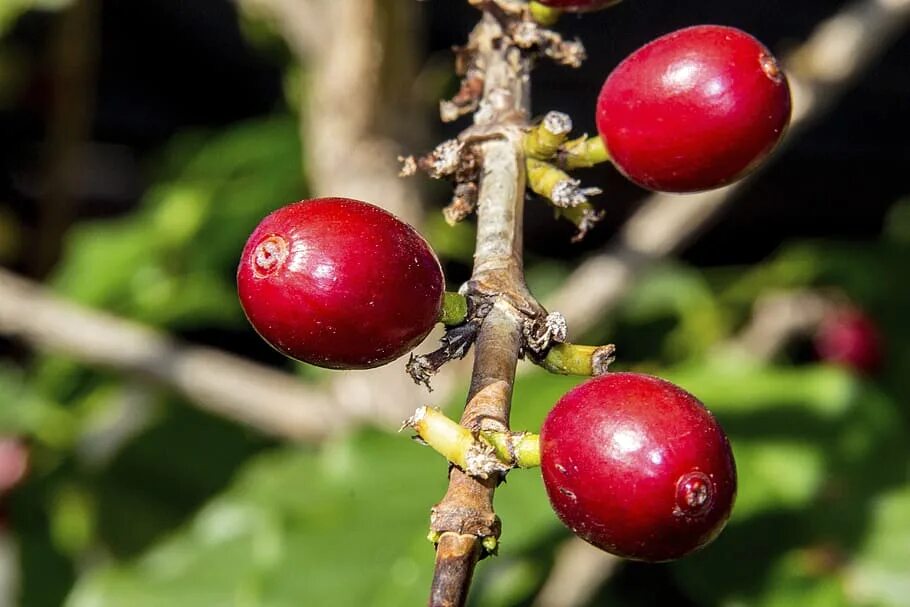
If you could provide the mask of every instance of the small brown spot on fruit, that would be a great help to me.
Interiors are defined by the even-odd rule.
[[[281,236],[277,235],[269,235],[259,243],[253,251],[252,260],[253,269],[258,277],[265,277],[277,271],[281,267],[288,256],[289,248],[287,240]]]
[[[763,71],[767,77],[775,82],[780,82],[783,78],[783,74],[776,59],[771,55],[763,52],[759,57],[759,62]]]

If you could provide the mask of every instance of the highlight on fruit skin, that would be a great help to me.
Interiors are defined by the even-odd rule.
[[[237,271],[238,294],[245,314],[255,329],[269,344],[290,357],[322,367],[337,369],[360,369],[381,366],[407,353],[425,338],[440,317],[445,282],[439,261],[427,242],[413,228],[386,211],[368,203],[346,198],[322,198],[298,202],[284,207],[264,218],[247,241]]]
[[[700,25],[679,30],[658,38],[632,53],[613,70],[604,83],[597,102],[596,120],[598,130],[615,165],[625,176],[642,187],[657,191],[684,193],[716,188],[740,179],[767,157],[780,140],[789,122],[791,111],[791,97],[786,77],[771,52],[752,36],[736,28],[716,25]]]
[[[567,393],[558,401],[545,420],[540,437],[540,456],[543,479],[551,505],[562,522],[581,538],[603,550],[625,558],[654,562],[678,559],[704,546],[720,533],[732,511],[736,490],[736,469],[728,439],[716,420],[694,396],[669,382],[648,375],[614,372],[590,379]]]

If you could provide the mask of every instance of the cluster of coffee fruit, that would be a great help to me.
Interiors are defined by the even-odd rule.
[[[600,548],[625,557],[653,561],[676,559],[704,545],[719,533],[730,514],[736,491],[736,471],[728,439],[713,417],[695,397],[668,382],[643,374],[611,372],[589,380],[562,396],[543,423],[539,446],[543,479],[555,513],[576,534]],[[237,276],[240,301],[251,323],[265,340],[289,357],[331,369],[363,369],[383,365],[412,350],[440,319],[445,295],[442,268],[430,246],[414,229],[375,205],[343,198],[325,198],[294,203],[267,216],[253,232],[243,252]],[[606,79],[596,105],[596,124],[609,157],[618,170],[640,186],[657,191],[688,192],[720,187],[744,176],[769,154],[783,134],[790,116],[790,97],[787,81],[770,52],[750,35],[730,27],[697,25],[660,37],[628,56]],[[592,10],[614,3],[610,0],[539,0],[540,5],[564,11]]]

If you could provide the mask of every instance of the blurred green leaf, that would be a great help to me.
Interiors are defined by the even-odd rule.
[[[63,407],[38,395],[27,381],[25,375],[20,371],[0,365],[0,434],[12,434],[33,437],[50,446],[61,448],[69,446],[73,440],[77,429],[75,417]]]
[[[56,271],[55,286],[60,292],[80,302],[160,326],[222,326],[242,323],[243,318],[235,293],[234,276],[239,255],[250,231],[269,211],[302,197],[301,157],[296,125],[290,118],[280,116],[246,123],[208,138],[193,134],[177,139],[165,154],[162,170],[170,175],[148,192],[139,211],[129,217],[83,224],[70,232],[64,260]]]
[[[910,605],[910,575],[907,570],[910,559],[910,489],[904,487],[872,500],[872,525],[859,551],[858,555],[848,567],[846,583],[847,591],[856,604],[895,607],[905,607]],[[894,462],[906,466],[908,462]]]
[[[418,604],[425,596],[432,565],[432,548],[424,539],[429,506],[442,495],[445,484],[445,463],[403,437],[366,432],[355,439],[328,444],[317,453],[285,447],[259,457],[243,470],[229,491],[204,508],[189,526],[133,564],[106,568],[82,581],[67,604],[75,606],[130,605],[134,607],[168,604],[200,606],[332,604],[381,605]]]

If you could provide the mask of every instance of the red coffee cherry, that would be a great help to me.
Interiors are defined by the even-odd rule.
[[[542,475],[549,498],[557,515],[576,535],[601,549],[626,558],[655,562],[679,558],[707,544],[721,531],[732,510],[736,489],[736,469],[726,435],[713,417],[695,397],[671,383],[646,375],[631,373],[609,373],[583,383],[564,395],[545,419],[540,438]]]
[[[621,0],[537,0],[540,4],[569,12],[584,12],[597,10],[617,3]]]
[[[816,351],[821,360],[833,363],[864,373],[871,374],[881,367],[883,356],[882,337],[874,321],[859,309],[849,308],[835,312],[823,320],[816,333],[814,341]]]
[[[775,58],[761,43],[745,32],[731,27],[704,25],[682,29],[659,38],[632,53],[606,78],[597,103],[597,127],[617,168],[632,181],[648,189],[671,192],[691,192],[719,187],[736,180],[752,169],[769,154],[781,137],[789,121],[791,109],[789,85]]]
[[[5,493],[11,490],[21,483],[27,475],[29,466],[29,452],[27,446],[20,438],[9,436],[0,436],[0,497]]]
[[[324,198],[293,203],[268,215],[252,233],[243,251],[237,275],[239,297],[247,317],[261,336],[275,348],[293,358],[323,367],[345,369],[377,367],[402,356],[422,341],[440,317],[445,280],[438,260],[426,241],[411,227],[384,210],[367,203],[343,198]]]

